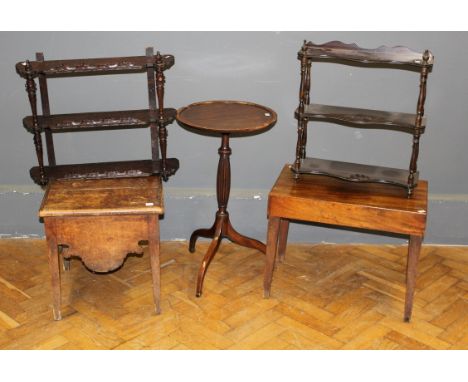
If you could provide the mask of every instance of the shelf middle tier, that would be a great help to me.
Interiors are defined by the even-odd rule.
[[[147,108],[141,110],[114,111],[106,112],[97,112],[66,114],[58,114],[47,116],[38,116],[38,123],[41,133],[46,128],[50,129],[53,133],[113,129],[145,128],[151,124],[150,112]],[[176,114],[176,110],[171,108],[165,108],[163,114],[164,116],[163,121],[164,125],[170,124],[174,121]],[[33,119],[31,115],[23,119],[23,125],[29,132],[33,132]],[[159,120],[159,112],[155,110],[155,121]]]
[[[384,111],[355,108],[317,104],[304,105],[304,112],[300,113],[298,108],[295,112],[296,119],[304,118],[356,125],[365,125],[362,127],[375,128],[379,128],[404,131],[412,134],[415,130],[416,114]],[[420,129],[423,133],[426,125],[426,118],[423,117]]]

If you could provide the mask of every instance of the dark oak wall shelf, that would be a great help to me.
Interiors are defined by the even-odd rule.
[[[155,66],[158,60],[157,55],[153,55],[150,60],[145,56],[120,57],[102,58],[73,59],[65,60],[30,61],[32,76],[37,77],[42,74],[50,78],[56,77],[86,75],[119,74],[145,72],[148,64]],[[166,70],[172,67],[175,61],[173,55],[162,55],[160,61],[162,65],[162,70]],[[16,71],[22,78],[27,78],[27,61],[16,63]]]
[[[165,181],[178,170],[179,162],[176,158],[167,159],[167,131],[166,126],[174,122],[176,115],[176,110],[172,108],[164,108],[164,92],[165,78],[164,71],[172,67],[175,61],[173,55],[154,54],[153,48],[147,48],[145,56],[59,60],[51,60],[45,61],[42,53],[36,53],[36,61],[24,61],[16,64],[16,72],[26,80],[26,89],[33,115],[23,118],[23,126],[33,134],[38,165],[30,170],[31,176],[36,183],[45,186],[50,179],[67,178],[104,178],[161,175]],[[48,78],[64,77],[140,73],[147,73],[148,109],[62,114],[52,114],[50,109],[47,82]],[[151,138],[151,159],[138,161],[94,163],[63,165],[56,164],[53,134],[58,133],[141,128],[149,127]],[[39,82],[42,111],[42,116],[38,114],[36,78]],[[44,162],[42,135],[45,136],[48,166]]]
[[[138,160],[134,161],[107,162],[80,164],[48,166],[45,167],[49,180],[60,179],[97,179],[112,178],[149,176],[153,174],[161,173],[162,161],[160,160],[155,161],[149,160]],[[173,175],[179,167],[179,161],[175,158],[168,158],[166,162],[166,170],[169,175]],[[40,171],[38,165],[30,169],[31,178],[38,184],[40,180]]]

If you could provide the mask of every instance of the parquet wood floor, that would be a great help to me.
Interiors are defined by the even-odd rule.
[[[62,273],[62,321],[56,322],[52,320],[50,287],[45,242],[38,239],[1,239],[0,244],[0,349],[468,349],[468,247],[423,246],[412,323],[402,323],[406,246],[334,245],[288,245],[285,263],[278,266],[275,272],[271,299],[263,299],[262,289],[264,258],[260,253],[231,244],[223,243],[206,276],[203,297],[195,298],[196,273],[208,244],[201,242],[194,254],[188,252],[187,243],[171,242],[161,243],[162,262],[176,260],[162,270],[162,315],[154,315],[148,254],[129,257],[121,269],[111,274],[94,274],[86,270],[79,260],[72,260],[72,271]]]

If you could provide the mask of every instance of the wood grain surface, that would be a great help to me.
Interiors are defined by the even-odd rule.
[[[195,103],[179,109],[177,115],[177,121],[183,125],[188,127],[215,133],[250,133],[263,130],[272,126],[276,123],[277,117],[276,113],[270,108],[249,102],[216,100]]]
[[[110,179],[54,180],[46,191],[39,213],[39,217],[116,214],[138,214],[151,213],[162,214],[164,210],[163,203],[161,178],[156,176],[151,177]]]
[[[468,349],[468,281],[467,248],[424,245],[421,252],[412,321],[404,324],[401,317],[404,294],[404,271],[406,267],[406,246],[384,245],[360,245],[288,244],[284,263],[276,270],[270,299],[262,298],[262,275],[265,258],[255,255],[256,251],[227,243],[223,244],[208,273],[203,298],[195,298],[196,278],[201,259],[209,243],[200,242],[194,255],[187,252],[187,243],[163,242],[161,246],[162,315],[154,315],[151,269],[146,248],[143,258],[129,257],[122,269],[110,276],[88,272],[78,260],[71,259],[71,270],[62,275],[62,321],[51,321],[49,275],[45,241],[37,239],[0,239],[0,349],[338,349]]]
[[[425,230],[427,214],[427,182],[421,180],[415,189],[413,198],[407,198],[404,190],[379,184],[354,183],[319,175],[303,175],[297,180],[287,164],[279,176],[269,195],[269,215],[291,219],[313,221],[319,223],[329,224],[397,233],[421,235]]]
[[[45,166],[49,180],[62,179],[95,179],[118,178],[140,177],[157,175],[163,173],[163,164],[161,158],[156,160],[145,160],[123,161],[73,164]],[[166,163],[166,172],[171,175],[175,174],[179,166],[179,160],[176,158],[167,158]],[[40,180],[40,168],[37,166],[31,168],[30,173],[33,180],[38,184]]]

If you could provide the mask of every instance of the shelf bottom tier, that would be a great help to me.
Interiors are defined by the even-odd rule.
[[[291,170],[296,173],[301,174],[324,175],[340,179],[346,181],[364,183],[381,183],[404,187],[408,190],[408,183],[409,171],[400,169],[385,167],[352,163],[313,158],[303,158],[298,172],[292,165]],[[418,181],[419,173],[415,173],[414,185],[416,186]]]
[[[91,179],[110,178],[133,177],[140,177],[161,174],[161,161],[143,160],[135,161],[108,162],[98,163],[74,164],[49,166],[45,167],[46,176],[49,180],[58,179]],[[167,176],[174,175],[179,167],[179,161],[175,158],[168,158],[166,162],[167,164]],[[40,184],[40,176],[39,167],[37,166],[30,169],[30,174],[35,183]]]

